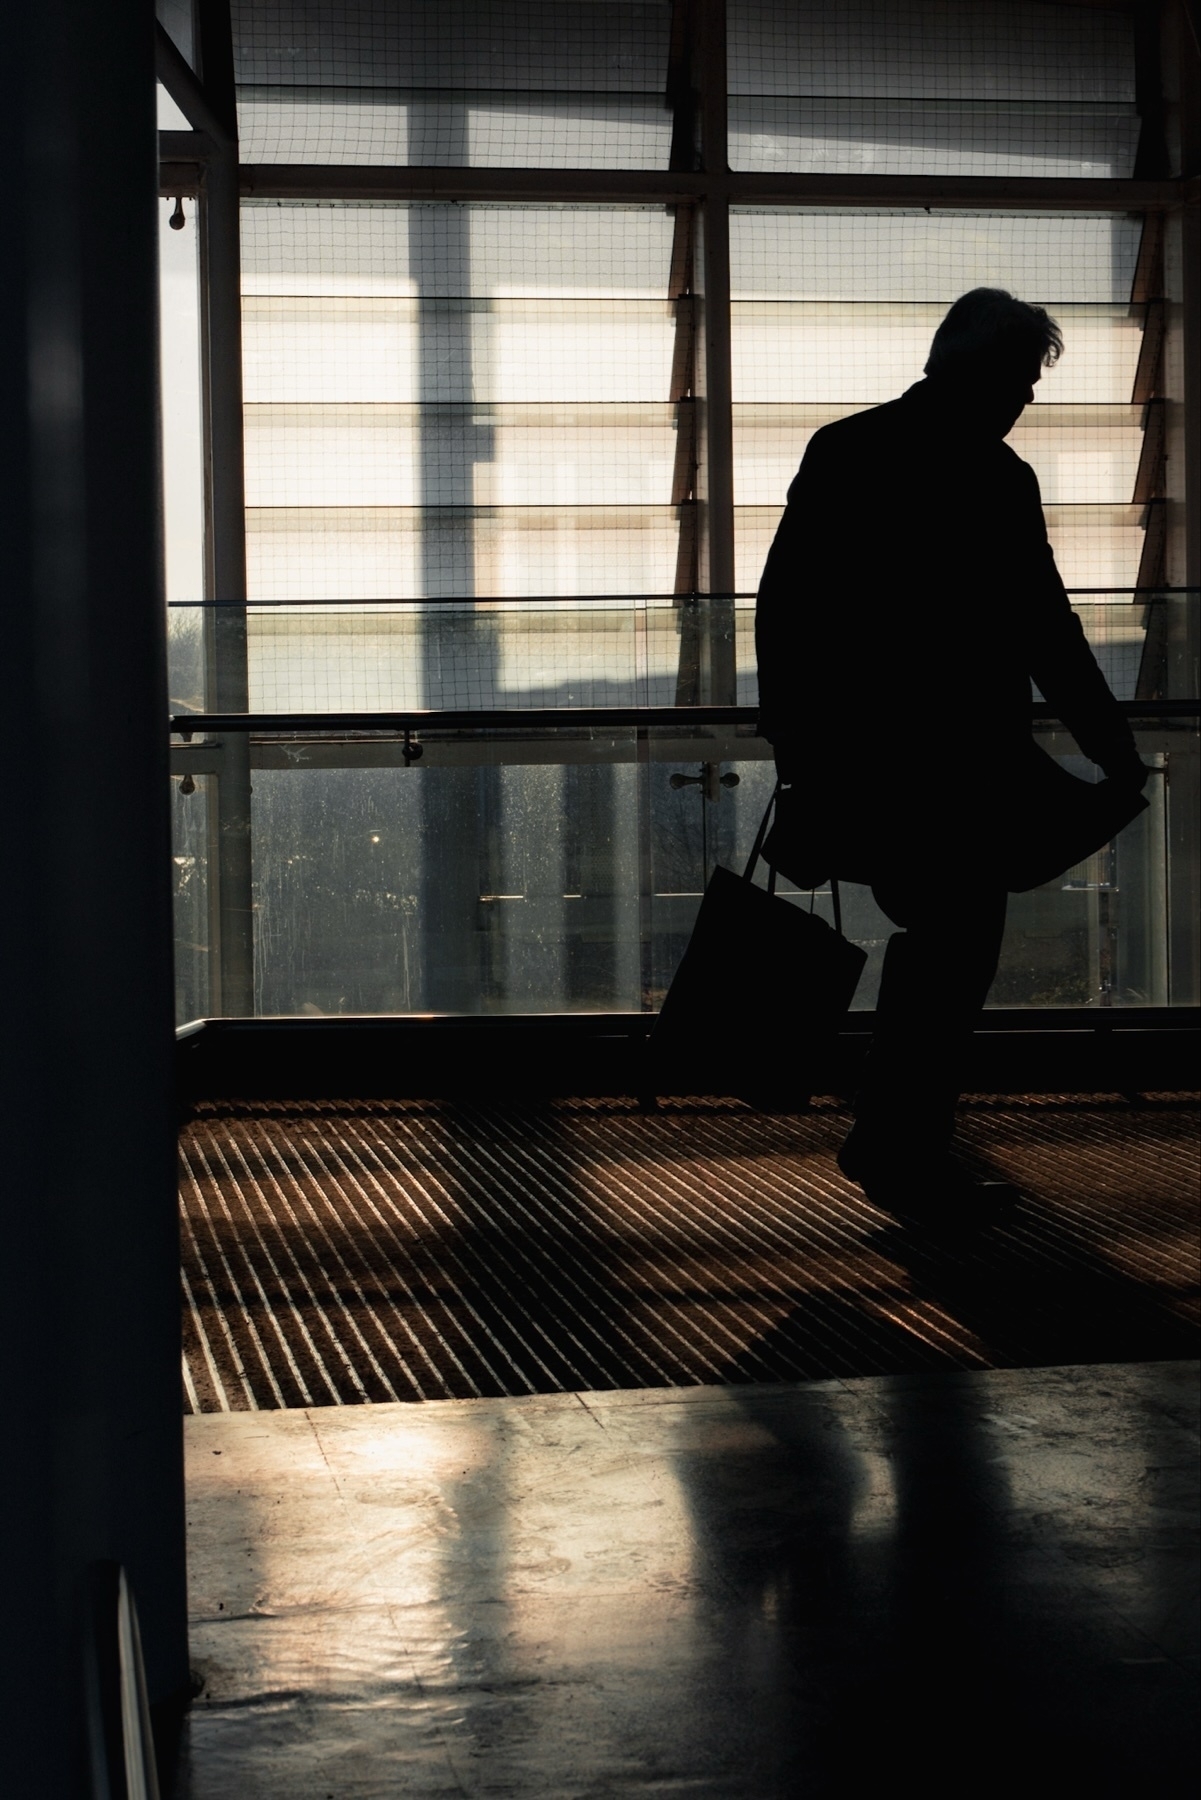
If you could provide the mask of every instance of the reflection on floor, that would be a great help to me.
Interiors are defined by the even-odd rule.
[[[1018,1182],[1026,1198],[1012,1218],[980,1234],[904,1232],[839,1173],[834,1154],[850,1124],[846,1109],[830,1099],[797,1116],[765,1116],[732,1099],[672,1100],[649,1116],[632,1100],[564,1100],[498,1105],[442,1101],[208,1103],[181,1135],[186,1403],[190,1412],[874,1375],[944,1369],[1159,1360],[1196,1355],[1198,1138],[1196,1097],[1045,1096],[978,1098],[960,1109],[959,1140],[979,1168]]]
[[[879,1780],[937,1795],[1175,1796],[1193,1793],[1197,1651],[1197,1364],[1177,1363],[914,1375],[790,1385],[668,1389],[198,1416],[187,1420],[193,1661],[207,1684],[187,1726],[178,1793],[195,1800],[365,1800],[369,1796],[725,1796],[862,1795]]]

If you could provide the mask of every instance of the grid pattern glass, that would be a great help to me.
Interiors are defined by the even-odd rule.
[[[264,710],[631,703],[674,699],[679,616],[670,603],[679,551],[682,508],[672,502],[680,407],[669,400],[678,326],[668,290],[674,223],[666,208],[418,204],[303,204],[245,206],[243,252],[248,580],[251,611],[251,706]],[[665,596],[656,608],[632,597]]]
[[[341,0],[233,0],[234,47],[243,161],[253,163],[556,167],[665,168],[670,150],[671,117],[664,100],[671,21],[671,0]]]
[[[1116,8],[1045,4],[1040,0],[728,0],[730,161],[733,169],[873,175],[1116,177],[1132,175],[1140,125],[1135,103],[1133,27],[1129,13]]]

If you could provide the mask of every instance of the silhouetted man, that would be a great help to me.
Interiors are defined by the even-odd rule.
[[[830,875],[869,884],[880,907],[901,928],[886,947],[874,1037],[840,1167],[878,1203],[900,1214],[938,1212],[981,1198],[948,1157],[965,1047],[996,972],[1009,892],[1048,880],[1096,848],[1139,809],[1147,770],[1068,601],[1048,543],[1036,476],[1004,441],[1064,344],[1054,319],[1000,290],[981,288],[956,300],[935,334],[925,377],[897,400],[823,427],[809,443],[763,573],[756,622],[762,734],[772,742],[784,784],[779,833],[796,853],[779,865],[803,885]],[[1030,680],[1109,780],[1092,789],[1069,780],[1033,741]]]

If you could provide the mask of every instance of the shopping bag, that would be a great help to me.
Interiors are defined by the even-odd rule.
[[[649,1091],[732,1093],[766,1109],[798,1109],[806,1105],[819,1077],[822,1059],[848,1010],[866,959],[865,952],[842,936],[838,888],[833,884],[837,923],[833,927],[805,905],[776,893],[774,868],[764,888],[753,879],[776,798],[773,794],[744,873],[717,866],[706,888],[693,930],[648,1041]]]

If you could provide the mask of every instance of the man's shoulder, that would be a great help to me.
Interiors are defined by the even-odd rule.
[[[857,448],[874,438],[883,439],[905,429],[904,397],[849,413],[822,426],[814,434],[811,442],[825,449]]]
[[[1002,441],[997,445],[996,480],[1002,491],[1014,505],[1041,504],[1041,491],[1036,472],[1008,443]]]
[[[1007,442],[1003,441],[998,446],[1001,453],[1002,464],[1013,477],[1028,484],[1032,483],[1037,484],[1037,476],[1031,464],[1023,458]]]
[[[859,463],[876,453],[886,454],[907,435],[902,402],[895,400],[846,415],[821,426],[812,434],[805,459],[822,466],[849,460]]]

